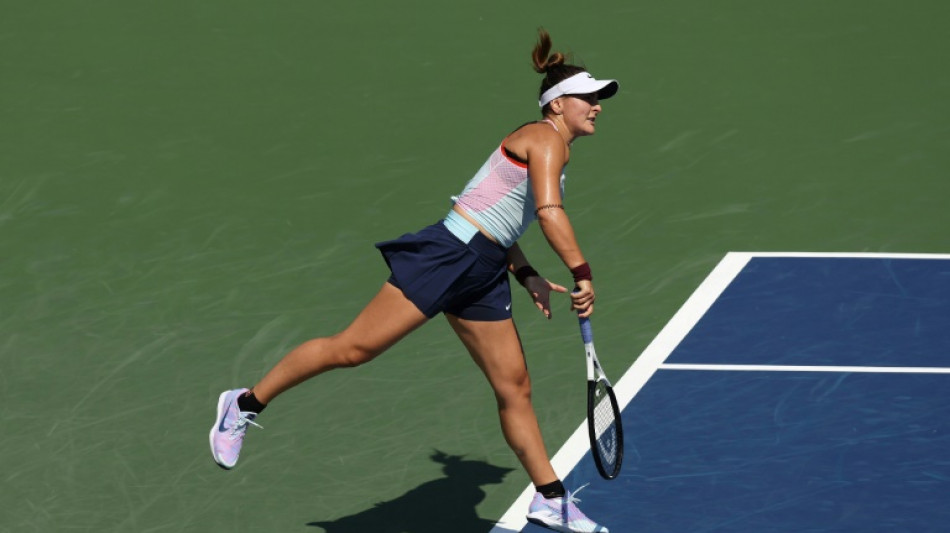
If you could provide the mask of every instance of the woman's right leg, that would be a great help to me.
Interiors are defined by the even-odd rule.
[[[334,368],[356,366],[370,361],[427,321],[427,317],[397,288],[387,282],[380,291],[345,330],[334,336],[314,339],[304,343],[289,353],[268,372],[251,390],[261,403],[267,404],[284,391],[312,377]]]
[[[533,484],[540,487],[559,480],[550,462],[531,400],[531,383],[521,342],[512,319],[497,321],[478,321],[466,320],[446,313],[448,321],[488,380],[495,394],[503,435],[525,469]]]

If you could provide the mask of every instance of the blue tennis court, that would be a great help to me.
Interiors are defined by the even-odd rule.
[[[569,488],[589,484],[579,495],[586,513],[615,532],[946,531],[950,511],[950,365],[950,256],[926,255],[732,253],[727,255],[616,385],[627,436],[624,471],[614,482],[600,479],[592,463],[582,425],[553,461]],[[523,518],[530,486],[493,531],[544,532]],[[607,366],[610,354],[600,355]]]

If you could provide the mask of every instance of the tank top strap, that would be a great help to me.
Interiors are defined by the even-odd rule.
[[[547,118],[546,118],[542,120],[544,121],[543,122],[550,124],[555,130],[557,132],[559,132],[559,129],[555,123],[551,120]]]

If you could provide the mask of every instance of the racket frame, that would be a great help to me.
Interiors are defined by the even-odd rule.
[[[599,474],[605,479],[610,480],[614,479],[619,475],[622,464],[624,448],[622,424],[619,407],[613,388],[602,367],[597,357],[589,317],[579,317],[579,322],[586,355],[587,377],[587,412],[588,432],[592,456]],[[601,457],[599,451],[594,416],[597,381],[603,382],[608,397],[601,401],[609,401],[615,418],[617,446],[617,457],[612,469],[608,469]]]

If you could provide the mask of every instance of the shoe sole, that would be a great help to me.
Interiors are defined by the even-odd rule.
[[[545,528],[549,529],[563,533],[573,533],[573,531],[560,525],[559,523],[550,523],[543,519],[538,517],[531,516],[527,516],[527,520],[532,523],[536,524]]]
[[[219,397],[217,408],[217,415],[213,426],[210,432],[209,437],[210,446],[213,459],[218,466],[225,470],[229,470],[233,468],[234,465],[228,466],[221,461],[215,451],[214,440],[217,430],[221,422],[222,414],[223,416],[222,410],[224,409],[226,398],[230,391],[224,391]]]
[[[543,527],[549,529],[563,533],[577,533],[573,530],[560,524],[560,522],[548,522],[541,516],[535,516],[529,515],[525,518],[530,522]],[[609,530],[604,529],[602,533],[608,533]]]

